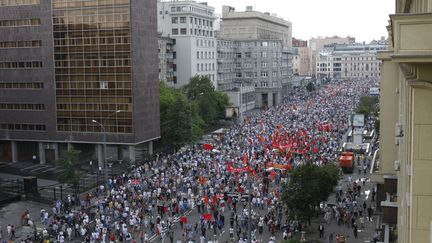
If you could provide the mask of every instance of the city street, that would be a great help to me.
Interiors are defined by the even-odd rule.
[[[82,194],[80,200],[83,210],[77,207],[71,211],[71,200],[58,201],[51,205],[20,205],[10,208],[17,217],[28,208],[30,217],[40,231],[46,228],[49,235],[55,239],[65,234],[66,222],[75,222],[77,231],[70,236],[75,241],[121,238],[157,242],[238,242],[249,237],[248,226],[253,229],[251,235],[253,242],[281,242],[285,234],[300,237],[304,230],[306,240],[320,240],[317,234],[318,225],[324,222],[324,216],[327,211],[323,242],[332,233],[335,240],[337,234],[342,234],[351,242],[371,242],[377,225],[374,218],[364,224],[364,229],[359,227],[358,239],[354,239],[352,223],[336,225],[335,214],[341,213],[355,222],[359,220],[358,210],[365,211],[371,204],[371,190],[374,186],[368,181],[362,184],[369,174],[356,175],[357,169],[353,175],[343,175],[337,190],[338,194],[330,197],[327,205],[309,227],[287,217],[281,197],[284,183],[289,175],[286,166],[295,168],[310,161],[318,165],[337,161],[340,148],[348,130],[346,122],[361,95],[367,92],[367,88],[374,80],[368,79],[361,82],[352,82],[331,84],[322,87],[312,94],[298,89],[283,105],[248,116],[242,124],[233,126],[225,133],[214,137],[214,143],[190,150],[186,149],[170,155],[158,156],[156,160],[134,168],[127,174],[120,175],[109,181],[109,194],[102,186],[89,194]],[[17,229],[17,236],[24,237],[32,231],[28,226]],[[50,217],[42,223],[37,208],[44,208]],[[252,194],[251,218],[246,200],[238,196]],[[289,154],[278,150],[281,145],[291,148]],[[361,163],[369,166],[370,158],[366,156]],[[12,217],[8,212],[3,212],[3,218]],[[363,187],[357,192],[356,181]],[[354,84],[358,93],[350,92]],[[264,174],[264,168],[272,169]],[[8,222],[1,220],[2,227]],[[39,168],[35,166],[26,169]]]

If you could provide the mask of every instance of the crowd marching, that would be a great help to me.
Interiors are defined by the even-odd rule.
[[[80,203],[69,197],[64,201],[57,201],[52,209],[41,208],[39,219],[25,212],[22,223],[33,225],[37,221],[44,226],[41,233],[35,232],[34,236],[42,241],[55,240],[61,243],[66,241],[99,242],[192,242],[218,242],[219,235],[226,231],[231,242],[248,242],[247,238],[251,237],[253,242],[275,242],[279,239],[291,237],[304,228],[301,223],[289,219],[281,199],[288,172],[297,166],[309,162],[319,165],[337,161],[338,152],[348,127],[348,118],[360,99],[377,80],[371,79],[364,80],[326,84],[312,93],[299,88],[293,92],[277,107],[273,107],[246,116],[243,122],[218,135],[213,142],[200,147],[184,149],[172,154],[160,155],[155,159],[138,164],[128,173],[109,179],[108,188],[101,186],[94,192],[87,193]],[[324,220],[328,221],[333,219],[356,229],[362,227],[373,209],[357,201],[363,182],[350,181],[347,185],[338,186],[335,207],[323,207]],[[370,159],[365,156],[358,162],[370,167]],[[8,237],[13,238],[11,231],[8,226]]]

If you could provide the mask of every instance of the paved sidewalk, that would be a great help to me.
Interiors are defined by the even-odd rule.
[[[379,220],[379,216],[375,215],[372,217],[372,221],[368,221],[366,217],[365,218],[364,230],[359,230],[357,239],[354,236],[354,232],[352,227],[345,225],[338,225],[333,217],[327,225],[322,216],[318,219],[313,220],[312,225],[310,229],[306,235],[307,242],[320,242],[327,243],[331,242],[334,243],[336,242],[335,238],[336,234],[340,234],[346,236],[346,243],[358,243],[373,242],[373,239],[377,225],[377,221]],[[352,176],[353,181],[357,181],[360,179],[368,178],[364,188],[362,184],[361,195],[361,200],[359,200],[359,204],[362,204],[365,199],[368,206],[372,205],[373,209],[375,207],[375,203],[371,201],[371,191],[375,186],[375,184],[369,181],[369,174],[365,175],[359,175],[355,172],[352,174],[347,174],[340,180],[344,185],[348,180],[348,176]],[[319,239],[319,234],[318,227],[320,223],[324,225],[324,237]],[[329,201],[335,203],[335,194],[330,196]],[[333,241],[329,241],[329,236],[331,232],[334,236]],[[360,225],[357,218],[357,224],[360,229]],[[364,216],[367,216],[367,212],[364,212]]]

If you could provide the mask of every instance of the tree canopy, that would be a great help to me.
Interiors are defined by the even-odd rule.
[[[71,149],[66,151],[62,153],[60,157],[55,163],[57,165],[62,169],[58,177],[58,180],[62,183],[67,183],[72,185],[76,187],[77,185],[78,187],[80,179],[80,175],[77,171],[78,166],[79,168],[79,155],[81,151],[75,149]]]
[[[307,163],[296,168],[290,175],[290,179],[284,191],[283,200],[287,206],[290,217],[305,222],[310,222],[311,217],[314,215],[315,209],[321,202],[326,201],[329,196],[333,191],[338,182],[339,169],[335,164],[330,164],[323,166],[318,166],[311,163]]]
[[[309,92],[311,92],[315,90],[315,86],[313,82],[309,82],[306,86],[306,90]]]
[[[370,115],[377,115],[378,110],[379,112],[379,107],[378,105],[379,101],[378,97],[374,96],[362,96],[356,110],[357,113],[364,114],[366,117]]]

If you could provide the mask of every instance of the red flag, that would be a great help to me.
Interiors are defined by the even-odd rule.
[[[184,216],[182,218],[181,216],[181,221],[185,224],[187,224],[187,218],[188,217]]]
[[[213,148],[214,147],[210,144],[204,144],[203,146],[205,150],[211,151]]]
[[[199,183],[202,185],[207,183],[207,178],[205,177],[199,177]]]
[[[212,217],[212,214],[208,213],[209,214],[203,214],[203,219],[207,221],[211,221]]]
[[[209,203],[209,199],[207,195],[204,197],[204,202],[207,206]]]
[[[216,195],[213,196],[213,201],[214,205],[217,205],[218,199]]]
[[[277,174],[273,169],[270,174],[270,176],[272,179],[273,180],[276,178]]]
[[[247,164],[248,156],[247,154],[244,154],[242,158],[243,165],[246,165]]]

